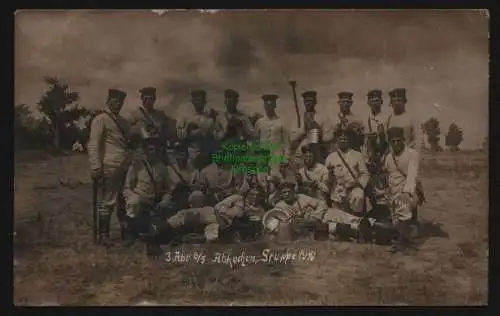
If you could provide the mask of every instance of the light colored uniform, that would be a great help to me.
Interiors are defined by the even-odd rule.
[[[256,121],[254,132],[260,143],[274,146],[273,152],[271,152],[271,156],[275,157],[280,156],[287,158],[289,157],[290,140],[288,131],[287,131],[285,123],[283,119],[278,117],[274,119],[267,117],[262,117]],[[281,177],[280,168],[279,163],[274,163],[270,165],[270,174],[274,176]]]
[[[273,208],[281,210],[290,216],[290,218],[298,217],[303,218],[307,220],[318,220],[322,221],[328,209],[327,204],[323,201],[319,199],[315,198],[302,194],[297,194],[295,202],[289,204],[284,201],[279,201]]]
[[[406,146],[416,150],[418,154],[420,153],[423,136],[421,127],[417,120],[408,112],[404,112],[403,114],[397,115],[392,114],[388,115],[387,120],[385,126],[386,130],[392,127],[398,127],[403,128]]]
[[[394,223],[401,221],[407,221],[412,219],[412,210],[416,208],[418,200],[416,194],[416,186],[418,174],[419,162],[419,157],[417,151],[406,146],[400,156],[394,156],[392,152],[388,154],[385,160],[385,168],[388,174],[388,186],[387,193],[389,202],[390,200],[392,218]],[[412,195],[410,203],[402,205],[398,201],[398,196],[402,193],[408,193]],[[398,164],[394,163],[394,159]]]
[[[255,221],[260,221],[265,212],[264,208],[251,204],[246,200],[244,196],[236,194],[228,197],[222,201],[218,203],[215,207],[216,211],[223,223],[222,224],[226,227],[231,226],[236,218],[240,218],[246,215],[250,217],[255,217]]]
[[[171,192],[175,187],[176,183],[172,181],[171,171],[160,161],[150,162],[143,158],[139,158],[131,164],[128,170],[125,182],[124,191],[124,195],[126,203],[126,212],[128,217],[133,218],[137,217],[142,211],[148,211],[160,202],[167,203],[171,198]],[[146,168],[148,168],[153,178],[151,177]]]
[[[330,116],[326,115],[320,115],[315,113],[313,117],[314,121],[318,123],[321,129],[321,142],[328,152],[330,152],[334,138],[334,133],[335,129],[334,120]],[[292,131],[291,136],[291,141],[295,142],[301,139],[299,145],[293,154],[295,160],[300,160],[302,157],[301,147],[308,145],[310,141],[304,128],[297,128]]]
[[[363,211],[364,203],[364,190],[369,180],[369,174],[363,156],[360,152],[350,149],[348,149],[342,156],[354,174],[354,179],[353,177],[341,159],[338,152],[331,153],[327,158],[325,164],[327,168],[333,167],[336,181],[336,185],[331,191],[330,197],[332,201],[347,210],[349,210],[357,214],[361,213]],[[347,185],[358,182],[363,188],[355,187],[352,189],[347,189]]]
[[[129,136],[129,128],[127,122],[119,115],[114,115],[111,111],[105,110],[106,113],[101,113],[94,117],[91,124],[89,140],[87,147],[89,163],[92,170],[103,168],[104,172],[104,180],[98,182],[98,195],[97,199],[98,209],[101,215],[108,215],[117,210],[119,196],[122,190],[127,169],[130,162],[131,156],[127,148],[127,140]],[[117,123],[112,119],[109,115],[113,116]],[[116,125],[119,124],[120,128]]]
[[[171,217],[167,219],[168,224],[174,228],[178,229],[183,227],[187,224],[201,225],[205,225],[205,230],[204,235],[207,240],[213,240],[214,230],[217,226],[217,218],[214,207],[206,207],[190,208],[181,210]]]
[[[324,200],[327,193],[328,195],[330,190],[328,185],[329,177],[329,172],[325,165],[317,163],[310,169],[304,166],[300,168],[298,172],[300,176],[303,183],[315,186],[317,190],[314,197]]]
[[[226,109],[226,111],[219,113],[217,117],[216,122],[222,129],[223,137],[229,136],[227,135],[229,124],[229,120],[234,116],[242,122],[243,130],[241,135],[250,136],[254,134],[254,128],[250,120],[248,115],[238,110],[233,114],[229,113]],[[238,140],[240,139],[235,139]]]

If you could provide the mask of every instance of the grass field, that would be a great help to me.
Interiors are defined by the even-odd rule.
[[[487,304],[488,254],[488,161],[486,153],[476,152],[443,153],[425,155],[421,167],[422,175],[428,201],[421,210],[422,234],[417,251],[407,254],[388,254],[384,246],[334,242],[301,241],[286,246],[293,249],[313,249],[317,254],[312,262],[266,265],[261,264],[235,268],[219,264],[177,264],[147,260],[142,244],[128,249],[113,248],[107,252],[92,245],[91,237],[91,186],[88,176],[86,156],[54,157],[33,153],[16,155],[14,216],[16,229],[14,279],[14,304],[20,305],[58,304],[65,305],[132,305],[145,301],[168,305],[480,305]],[[244,249],[249,253],[259,253],[265,248],[276,250],[285,246],[258,243],[250,245],[214,246],[206,250],[209,255],[223,250],[238,254]],[[185,245],[183,251],[205,246]],[[115,222],[113,234],[118,239],[118,227]],[[64,187],[60,183],[61,176],[69,182]]]

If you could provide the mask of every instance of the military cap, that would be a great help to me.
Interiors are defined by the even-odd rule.
[[[269,101],[274,102],[279,98],[278,95],[274,94],[266,94],[261,97],[263,101]]]
[[[387,131],[388,140],[389,139],[398,138],[404,138],[404,132],[403,128],[399,127],[390,127]]]
[[[316,98],[317,96],[317,92],[312,90],[308,90],[310,91],[306,91],[302,93],[302,97],[305,98]]]
[[[227,98],[237,98],[239,97],[239,93],[237,91],[230,89],[228,89],[224,91],[224,96]]]
[[[207,93],[206,92],[205,90],[195,90],[191,92],[191,97],[194,98],[206,98]]]
[[[308,144],[303,145],[301,148],[302,153],[312,152],[312,146],[309,142]]]
[[[152,87],[145,87],[141,89],[140,88],[139,92],[141,95],[142,96],[155,96],[156,94],[156,88]]]
[[[350,128],[342,129],[335,130],[334,137],[337,138],[344,136],[348,138],[352,138],[355,134],[355,132]]]
[[[369,98],[376,97],[381,97],[382,95],[382,91],[378,89],[373,89],[375,90],[370,90],[367,94],[367,95]]]
[[[398,97],[405,98],[406,96],[406,89],[404,88],[397,88],[395,89],[394,89],[389,92],[389,96],[395,98],[400,98]]]
[[[341,92],[337,94],[340,99],[352,99],[353,95],[353,93],[351,92]]]
[[[108,92],[108,99],[125,99],[126,95],[127,95],[126,92],[116,89],[109,89]]]

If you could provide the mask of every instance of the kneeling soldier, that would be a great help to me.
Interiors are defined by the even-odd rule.
[[[419,204],[419,198],[417,194],[417,182],[419,163],[419,159],[418,152],[405,144],[404,133],[403,128],[393,127],[387,131],[391,150],[385,160],[385,168],[388,174],[388,188],[387,195],[391,212],[392,221],[398,233],[398,237],[390,251],[393,252],[399,251],[411,245],[416,232],[413,231],[413,216]]]

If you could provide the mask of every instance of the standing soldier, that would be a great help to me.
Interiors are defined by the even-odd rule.
[[[206,109],[206,91],[202,90],[198,90],[191,93],[192,102],[194,109],[189,113],[178,120],[177,125],[177,136],[188,144],[189,160],[192,161],[194,153],[193,152],[197,150],[197,147],[201,147],[201,150],[210,154],[216,152],[218,148],[218,143],[222,138],[224,134],[223,128],[216,120],[217,113],[212,109]]]
[[[322,163],[318,163],[312,148],[315,144],[308,144],[302,147],[302,151],[305,165],[298,170],[298,182],[299,192],[309,196],[317,198],[325,201],[329,200],[329,171]]]
[[[397,127],[388,128],[388,136],[391,149],[385,160],[385,165],[388,175],[388,188],[387,193],[390,206],[392,221],[398,233],[398,237],[390,251],[395,252],[402,250],[407,246],[411,245],[414,234],[412,224],[413,215],[419,203],[419,199],[417,193],[417,181],[419,165],[419,159],[418,152],[406,145],[405,132],[403,128]]]
[[[236,143],[251,139],[253,132],[253,126],[249,117],[240,111],[237,107],[239,100],[239,93],[233,90],[229,89],[224,91],[225,102],[226,110],[217,116],[217,123],[222,127],[223,133],[222,141],[227,142]]]
[[[289,136],[284,120],[277,115],[276,111],[278,95],[273,94],[262,95],[262,99],[264,103],[265,116],[257,120],[255,127],[255,134],[263,149],[266,148],[270,148],[266,154],[269,158],[283,156],[286,160],[288,157],[288,151],[290,147]],[[270,175],[281,177],[279,164],[275,163],[270,166]]]
[[[97,203],[99,216],[98,220],[99,236],[99,243],[107,247],[111,246],[110,235],[110,223],[111,215],[114,211],[118,212],[120,195],[123,187],[124,180],[130,159],[128,143],[129,136],[130,131],[127,123],[124,118],[119,115],[124,103],[126,93],[122,91],[114,89],[109,89],[107,104],[108,108],[94,118],[91,124],[89,140],[87,145],[92,178],[98,190]]]
[[[357,136],[355,132],[350,129],[342,129],[336,131],[336,140],[338,145],[338,149],[327,157],[325,164],[330,171],[332,183],[332,191],[330,196],[332,203],[336,204],[342,209],[359,216],[363,213],[365,199],[364,191],[370,177],[362,154],[359,151],[349,148],[349,143],[352,138]]]
[[[338,95],[339,99],[338,103],[340,107],[340,111],[337,115],[337,122],[335,126],[335,130],[342,129],[347,129],[348,127],[354,131],[356,135],[353,135],[351,147],[356,150],[360,152],[363,142],[363,123],[361,119],[356,115],[351,110],[353,103],[352,96],[353,98],[353,92],[339,92]]]
[[[387,117],[386,129],[393,127],[399,127],[403,129],[404,135],[405,145],[416,150],[417,154],[420,154],[421,140],[423,136],[421,132],[421,126],[415,118],[410,115],[406,110],[406,105],[407,101],[406,94],[406,89],[402,88],[398,88],[389,92],[391,106],[394,112]],[[419,199],[419,203],[425,202],[425,197],[422,182],[418,179],[416,193]],[[417,217],[415,213],[413,217]]]
[[[145,128],[152,135],[157,135],[159,138],[162,145],[160,154],[163,160],[166,161],[166,147],[170,147],[169,143],[174,141],[176,136],[172,131],[172,126],[173,122],[171,118],[167,117],[164,112],[155,108],[156,96],[156,88],[152,87],[146,87],[139,90],[142,103],[136,110],[132,111],[127,119],[131,127],[132,136],[137,139],[140,139],[140,132],[141,128]]]
[[[317,91],[307,91],[302,93],[303,101],[305,107],[304,120],[304,127],[295,131],[292,137],[292,151],[296,156],[300,155],[300,151],[303,146],[309,143],[316,143],[319,145],[315,147],[317,161],[322,163],[331,150],[334,133],[334,125],[331,118],[327,115],[320,115],[316,113],[317,97]]]

